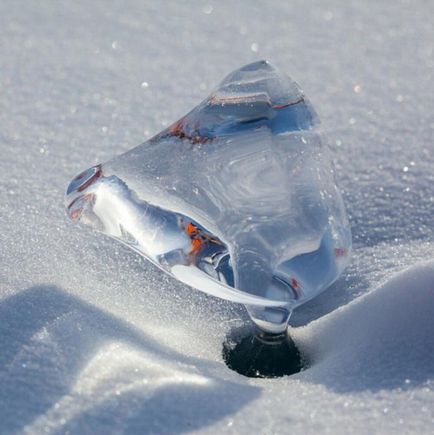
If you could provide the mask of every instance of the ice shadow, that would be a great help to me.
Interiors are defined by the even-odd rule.
[[[157,360],[188,366],[208,379],[205,385],[195,385],[191,383],[163,384],[155,389],[149,398],[142,390],[129,390],[116,399],[117,403],[123,404],[128,408],[138,408],[127,420],[114,409],[110,409],[110,397],[89,410],[74,416],[70,423],[80,433],[92,432],[92,427],[87,424],[92,421],[110,429],[122,423],[122,427],[127,427],[129,433],[144,433],[146,428],[155,430],[159,427],[165,432],[175,431],[180,432],[201,428],[237,411],[260,393],[259,388],[218,379],[213,374],[213,369],[219,362],[208,361],[180,354],[160,344],[141,331],[124,321],[52,286],[36,286],[3,300],[0,304],[0,407],[0,431],[4,433],[17,432],[43,415],[68,394],[85,366],[102,345],[113,342],[125,344],[135,349],[156,355]],[[164,419],[159,409],[168,409],[172,414],[169,419]],[[224,400],[228,391],[232,400]],[[192,368],[195,364],[200,369]],[[217,401],[220,406],[213,406]]]
[[[308,325],[303,332],[303,327],[299,330],[297,343],[310,361],[310,368],[301,375],[303,379],[316,384],[322,384],[339,393],[348,393],[356,391],[378,391],[382,389],[407,389],[412,388],[434,378],[434,365],[431,360],[434,350],[434,265],[419,265],[397,274],[383,285],[343,308]]]

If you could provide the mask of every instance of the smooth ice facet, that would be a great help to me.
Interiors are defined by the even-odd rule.
[[[319,121],[315,111],[296,83],[264,60],[243,67],[227,76],[210,96],[189,113],[170,127],[143,144],[103,164],[88,169],[74,179],[67,190],[66,203],[69,216],[123,242],[184,283],[215,296],[245,304],[251,316],[261,329],[278,333],[285,329],[292,309],[317,295],[337,279],[347,262],[351,246],[351,235],[342,200],[336,186],[326,148],[317,129]]]

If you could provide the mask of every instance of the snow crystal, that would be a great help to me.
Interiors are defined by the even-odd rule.
[[[33,433],[182,432],[223,433],[342,432],[430,433],[433,426],[433,263],[419,264],[433,257],[434,215],[433,132],[433,27],[428,17],[434,15],[432,2],[385,2],[307,3],[297,0],[293,2],[208,2],[198,5],[186,2],[85,2],[53,3],[1,1],[0,158],[0,289],[0,431]],[[106,160],[131,148],[162,129],[200,101],[225,73],[259,58],[267,58],[299,82],[319,113],[332,150],[338,181],[349,213],[354,239],[354,256],[345,274],[332,288],[294,312],[292,335],[311,367],[295,376],[273,380],[246,379],[229,370],[222,361],[222,343],[228,331],[248,321],[244,309],[191,290],[166,276],[134,253],[103,236],[72,226],[63,210],[63,192],[70,179],[87,165]]]

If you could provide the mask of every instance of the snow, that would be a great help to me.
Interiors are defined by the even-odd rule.
[[[433,407],[434,247],[433,134],[434,95],[431,91],[434,68],[432,2],[261,2],[122,2],[24,2],[11,0],[0,2],[0,202],[0,386],[0,432],[47,433],[197,432],[206,433],[349,433],[431,433],[434,422]],[[133,252],[111,240],[69,223],[63,208],[63,193],[71,178],[85,168],[132,148],[193,108],[229,71],[259,58],[267,58],[299,82],[320,115],[331,145],[338,180],[350,217],[354,238],[353,260],[344,275],[333,287],[295,312],[291,334],[311,367],[295,376],[272,380],[247,379],[227,369],[221,358],[222,342],[231,329],[248,321],[243,308],[198,293],[167,277]]]

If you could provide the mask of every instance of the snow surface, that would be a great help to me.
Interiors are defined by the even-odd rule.
[[[38,2],[3,0],[0,4],[0,347],[0,433],[176,433],[180,432],[223,433],[432,433],[434,422],[434,254],[434,154],[433,31],[434,2],[421,0],[411,2],[311,1],[127,2],[118,1]],[[291,334],[311,367],[300,374],[275,380],[246,379],[227,369],[221,358],[222,342],[232,329],[249,321],[243,308],[200,294],[170,279],[133,252],[115,242],[69,223],[63,208],[63,194],[69,180],[81,170],[137,145],[191,109],[231,70],[259,58],[267,58],[298,81],[317,109],[329,138],[340,184],[353,227],[354,253],[350,267],[331,289],[295,312]]]

